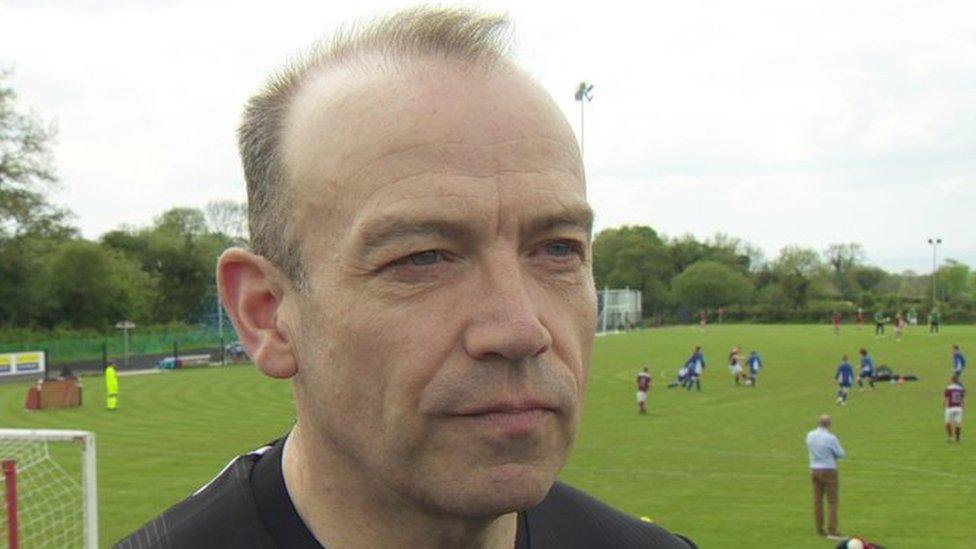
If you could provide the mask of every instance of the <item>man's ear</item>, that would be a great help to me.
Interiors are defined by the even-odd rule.
[[[281,318],[283,301],[290,283],[284,275],[265,258],[239,248],[230,248],[222,253],[218,261],[217,276],[220,298],[237,332],[239,339],[251,358],[264,374],[274,378],[289,378],[297,374],[297,363],[292,335],[287,332]]]

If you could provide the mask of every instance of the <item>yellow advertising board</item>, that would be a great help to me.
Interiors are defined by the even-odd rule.
[[[10,353],[0,354],[0,376],[8,375],[32,373],[43,373],[46,367],[45,354],[39,351],[30,351],[32,352]]]

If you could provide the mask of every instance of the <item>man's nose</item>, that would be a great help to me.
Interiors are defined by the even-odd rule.
[[[482,360],[500,357],[515,361],[540,355],[549,349],[552,343],[551,334],[542,320],[538,294],[541,290],[530,287],[531,283],[518,268],[517,261],[508,264],[492,266],[483,270],[479,279],[479,289],[474,292],[472,318],[464,333],[463,343],[468,354],[477,359]]]

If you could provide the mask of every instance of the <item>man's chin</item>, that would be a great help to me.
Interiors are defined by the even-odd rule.
[[[507,464],[491,467],[452,485],[449,493],[441,494],[436,505],[449,514],[472,518],[491,518],[528,509],[538,504],[548,493],[555,480],[555,472],[539,470],[537,466],[521,464]]]

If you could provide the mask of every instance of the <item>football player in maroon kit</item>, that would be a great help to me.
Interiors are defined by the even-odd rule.
[[[965,390],[960,381],[958,376],[953,375],[943,394],[943,402],[945,418],[945,424],[947,436],[947,442],[960,442],[962,418],[964,403]]]
[[[637,397],[638,410],[640,414],[646,414],[647,412],[646,406],[647,396],[652,380],[651,376],[648,372],[648,368],[644,367],[642,371],[638,373],[636,380],[637,386]]]

